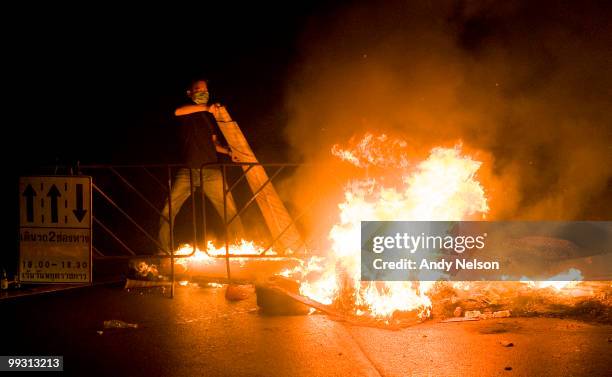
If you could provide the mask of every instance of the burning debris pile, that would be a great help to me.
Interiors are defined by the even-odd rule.
[[[612,284],[608,282],[590,282],[574,280],[563,281],[557,280],[565,277],[554,277],[549,281],[507,281],[485,282],[438,282],[430,292],[430,296],[434,304],[432,312],[433,317],[455,319],[459,317],[477,319],[497,318],[501,316],[510,316],[526,317],[541,316],[565,318],[573,318],[612,324]],[[580,273],[575,270],[567,273],[575,276]],[[507,313],[507,315],[501,315],[496,313]]]
[[[300,289],[301,294],[342,312],[388,326],[395,327],[432,317],[443,318],[456,317],[467,314],[478,319],[514,316],[549,315],[586,315],[593,320],[610,321],[610,283],[582,282],[580,271],[573,269],[544,281],[533,281],[523,276],[516,282],[445,282],[419,281],[419,275],[414,281],[366,282],[360,280],[360,221],[387,220],[471,220],[485,218],[489,209],[484,189],[477,176],[481,163],[464,154],[460,143],[453,148],[433,148],[428,158],[419,162],[409,162],[406,142],[381,135],[366,134],[364,138],[347,149],[335,145],[332,150],[334,155],[370,173],[365,178],[348,183],[345,190],[345,200],[340,205],[339,221],[329,232],[330,252],[323,263],[312,263],[303,269],[283,272],[302,281]],[[370,175],[374,170],[378,176]]]
[[[547,281],[532,281],[525,277],[512,279],[522,281],[472,282],[431,281],[431,272],[423,281],[416,271],[412,281],[362,281],[360,275],[361,243],[361,221],[455,221],[484,219],[489,209],[486,192],[477,176],[481,163],[465,153],[460,142],[452,148],[435,147],[431,150],[428,157],[421,161],[410,160],[406,142],[383,135],[366,134],[361,140],[353,140],[349,147],[333,146],[332,154],[364,173],[346,184],[343,201],[338,206],[337,221],[328,232],[329,247],[324,256],[313,256],[307,259],[280,257],[272,250],[262,258],[235,257],[231,259],[232,280],[257,281],[258,304],[281,302],[273,312],[306,313],[308,306],[352,323],[389,328],[398,328],[431,318],[469,318],[473,320],[514,316],[552,315],[557,316],[585,316],[593,320],[609,322],[612,303],[612,286],[608,283],[582,282],[580,271],[572,269]],[[197,249],[194,256],[177,260],[179,277],[184,280],[194,280],[203,275],[221,282],[226,276],[225,256],[225,247],[216,247],[210,240],[205,251]],[[230,246],[229,255],[257,255],[266,250],[251,241]],[[191,245],[184,245],[175,254],[184,255],[192,253]],[[252,274],[245,273],[247,263]]]

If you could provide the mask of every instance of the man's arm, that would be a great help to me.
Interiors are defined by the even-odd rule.
[[[222,145],[218,140],[217,135],[213,135],[212,138],[215,145],[215,148],[217,152],[231,156],[231,149],[228,148]]]
[[[202,112],[210,110],[208,106],[203,104],[191,104],[189,105],[185,105],[176,109],[175,112],[175,116],[179,116],[186,115],[198,112]]]
[[[180,107],[175,110],[175,116],[187,115],[193,113],[207,111],[212,113],[216,118],[220,105],[215,103],[210,105],[198,104],[191,104]]]

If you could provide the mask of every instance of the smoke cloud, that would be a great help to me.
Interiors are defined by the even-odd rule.
[[[299,56],[294,65],[287,98],[290,114],[287,133],[295,158],[319,164],[304,168],[287,184],[295,194],[294,201],[304,204],[314,195],[323,198],[312,226],[326,223],[325,208],[332,217],[340,194],[338,187],[351,172],[348,164],[336,161],[330,154],[331,146],[367,132],[384,133],[407,140],[414,159],[424,158],[433,146],[451,146],[461,139],[465,152],[484,162],[478,176],[486,189],[490,208],[489,219],[610,220],[612,192],[612,35],[609,24],[611,13],[609,7],[581,2],[562,5],[555,2],[442,1],[438,2],[391,2],[345,6],[310,20],[301,38]]]

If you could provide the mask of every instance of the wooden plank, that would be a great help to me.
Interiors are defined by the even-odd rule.
[[[291,223],[292,220],[287,210],[277,193],[272,183],[268,183],[257,196],[256,200],[273,238],[277,238],[284,230],[284,232],[274,246],[274,250],[283,254],[288,248],[295,252],[301,252],[304,248],[304,243],[295,225]],[[214,114],[220,128],[232,151],[235,161],[240,162],[258,163],[258,161],[248,143],[237,123],[231,118],[225,107],[220,106]],[[255,192],[268,180],[268,175],[262,166],[256,166],[247,171],[246,178],[248,183],[252,191]],[[243,166],[245,172],[249,167]]]
[[[421,321],[409,320],[398,320],[390,319],[386,321],[364,316],[358,316],[341,312],[329,306],[316,301],[309,298],[292,292],[282,287],[271,284],[266,286],[267,288],[301,303],[314,308],[330,316],[334,320],[344,322],[355,326],[370,327],[396,331],[422,322]]]

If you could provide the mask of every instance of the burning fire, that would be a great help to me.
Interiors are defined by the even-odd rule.
[[[199,264],[203,265],[216,263],[217,257],[225,256],[226,251],[224,246],[216,247],[210,239],[207,243],[207,248],[206,252],[201,250],[197,247],[194,255],[188,258],[180,258],[176,260],[176,264],[191,265]],[[251,241],[241,240],[240,244],[233,244],[229,245],[229,255],[259,255],[266,250],[262,247],[257,245]],[[175,255],[190,255],[193,251],[193,247],[189,244],[185,244],[175,251]],[[266,252],[266,255],[273,257],[278,254],[272,249]],[[248,257],[243,258],[237,258],[243,261]]]
[[[359,167],[375,166],[392,168],[392,175],[400,174],[402,183],[397,187],[386,187],[382,179],[370,178],[352,181],[346,186],[344,202],[339,204],[339,221],[330,231],[331,248],[324,271],[314,280],[306,278],[301,287],[301,293],[325,304],[331,304],[346,296],[352,297],[355,314],[367,314],[377,317],[390,317],[396,312],[416,310],[422,318],[430,315],[431,301],[426,294],[434,282],[360,282],[360,221],[437,220],[464,220],[477,215],[484,216],[488,210],[484,189],[475,177],[481,163],[462,153],[460,144],[453,148],[434,148],[427,159],[412,166],[408,163],[406,143],[383,135],[376,137],[368,133],[355,147],[346,150],[335,145],[332,150],[333,154]]]
[[[329,230],[330,249],[325,257],[314,256],[295,267],[286,269],[279,274],[300,280],[300,294],[324,304],[333,305],[357,315],[364,315],[385,320],[393,317],[396,313],[413,311],[422,319],[430,316],[432,304],[428,293],[435,283],[430,281],[374,282],[360,282],[360,221],[432,221],[437,220],[454,221],[484,218],[489,209],[484,189],[476,175],[482,163],[463,153],[461,143],[452,148],[434,147],[425,160],[411,163],[408,157],[407,142],[382,135],[367,134],[359,141],[352,140],[353,146],[345,149],[335,144],[332,149],[333,155],[360,168],[376,167],[377,176],[354,180],[345,185],[344,200],[338,205],[339,211],[338,222]],[[583,279],[579,270],[571,269],[566,273],[557,275],[545,281],[532,281],[526,278],[520,279],[523,286],[537,289],[551,287],[557,290],[575,286]],[[176,261],[186,266],[209,265],[225,255],[225,246],[217,247],[209,240],[206,253],[198,249],[194,256]],[[264,249],[251,242],[243,241],[239,244],[230,246],[229,255],[248,254],[253,255],[260,254]],[[471,282],[455,282],[452,287],[466,291],[471,289]],[[193,251],[191,245],[183,245],[176,253],[185,256]],[[267,254],[272,260],[277,254],[270,250]],[[241,264],[250,258],[236,258]],[[389,181],[385,175],[392,177]]]
[[[333,155],[354,165],[361,168],[365,168],[371,166],[375,166],[406,169],[409,165],[406,152],[408,144],[404,140],[398,139],[390,139],[387,135],[383,134],[377,137],[368,132],[360,141],[355,143],[355,139],[351,139],[351,143],[356,144],[352,149],[343,149],[337,143],[333,146],[331,151]]]
[[[574,268],[570,268],[567,272],[556,275],[550,278],[545,281],[532,281],[525,277],[521,278],[520,281],[524,283],[533,288],[540,289],[551,287],[558,291],[567,288],[572,288],[577,286],[581,282],[583,278],[581,272]]]

